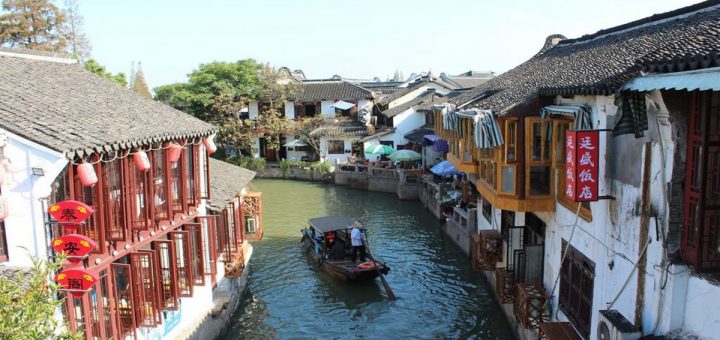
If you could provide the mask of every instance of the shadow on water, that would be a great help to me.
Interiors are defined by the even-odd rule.
[[[263,192],[265,239],[253,243],[255,250],[252,258],[249,285],[242,298],[241,304],[220,339],[343,339],[347,338],[482,339],[513,339],[512,333],[479,273],[472,271],[470,261],[440,230],[441,224],[416,201],[398,201],[394,195],[369,192],[325,185],[291,181],[255,179],[255,190]],[[338,281],[323,272],[300,248],[300,231],[310,218],[325,215],[346,215],[359,219],[368,228],[368,240],[374,255],[392,268],[386,279],[398,297],[397,301],[388,301],[379,280],[367,283],[346,283]]]

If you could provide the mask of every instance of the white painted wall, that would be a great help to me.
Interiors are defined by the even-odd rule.
[[[286,101],[284,106],[284,110],[285,118],[292,120],[296,119],[295,118],[295,107],[294,102],[290,101]]]
[[[372,100],[362,99],[358,101],[358,110],[360,111],[364,109],[366,113],[365,113],[363,117],[366,124],[370,124],[370,119],[372,115],[374,102]]]
[[[347,152],[342,154],[328,154],[328,140],[344,140],[344,151],[352,151],[352,142],[361,139],[358,137],[321,137],[320,142],[321,160],[323,159],[335,164],[339,162],[346,162],[351,155],[351,152]]]
[[[251,101],[248,107],[249,111],[249,118],[252,120],[256,120],[259,114],[259,110],[258,103],[257,101]]]
[[[10,173],[2,187],[2,194],[8,202],[9,216],[4,220],[8,250],[9,265],[30,267],[32,263],[25,250],[18,247],[25,247],[31,255],[43,258],[47,257],[47,246],[50,242],[45,233],[44,217],[47,204],[46,198],[50,195],[52,183],[68,163],[67,159],[60,153],[4,130],[0,128],[0,134],[8,137],[7,145],[0,149],[12,164]],[[44,176],[32,175],[32,168],[43,168]]]

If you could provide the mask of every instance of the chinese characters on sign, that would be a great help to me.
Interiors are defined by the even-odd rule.
[[[51,245],[56,252],[64,254],[68,256],[68,261],[75,264],[86,258],[91,251],[96,248],[96,243],[90,238],[86,236],[77,234],[68,234],[54,240]]]
[[[82,202],[71,200],[57,202],[48,208],[48,213],[70,233],[74,232],[78,227],[82,223],[92,215],[94,211],[90,206]]]
[[[566,181],[565,195],[571,199],[579,202],[598,201],[599,151],[599,131],[595,130],[573,131],[567,131],[566,144]]]
[[[69,269],[63,271],[56,275],[55,280],[61,287],[61,290],[67,291],[76,297],[80,297],[85,293],[99,280],[98,276],[94,273],[85,269]]]

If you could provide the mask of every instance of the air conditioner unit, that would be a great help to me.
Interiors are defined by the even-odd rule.
[[[597,338],[600,340],[638,340],[641,336],[641,332],[617,310],[600,310],[598,317]]]
[[[256,233],[257,231],[257,226],[255,218],[248,218],[246,221],[246,232],[249,233]]]

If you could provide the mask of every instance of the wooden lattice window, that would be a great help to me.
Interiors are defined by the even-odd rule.
[[[134,297],[136,325],[140,327],[152,327],[161,323],[161,311],[158,294],[159,290],[157,284],[159,281],[157,277],[156,264],[154,257],[154,252],[148,251],[141,251],[129,254],[132,273],[132,281]]]
[[[128,166],[128,177],[130,192],[129,198],[130,200],[128,206],[130,210],[130,220],[132,229],[137,230],[147,230],[151,225],[152,217],[152,208],[148,198],[152,197],[151,188],[151,180],[152,172],[139,170],[135,164],[131,163]]]
[[[204,252],[204,273],[211,276],[212,283],[215,284],[215,276],[217,273],[217,266],[218,254],[216,237],[218,236],[216,232],[215,222],[217,216],[204,216],[197,218],[201,225],[202,241]]]
[[[217,216],[215,222],[216,246],[217,253],[218,257],[229,252],[228,245],[229,240],[228,231],[228,219],[229,221],[228,213],[228,209],[223,209],[221,215]]]
[[[182,154],[180,160],[169,165],[169,185],[168,189],[170,196],[172,212],[176,212],[180,213],[183,212],[183,205],[184,203],[182,194],[184,189],[183,182],[183,168],[184,160]]]
[[[560,308],[581,334],[588,338],[590,333],[591,314],[593,301],[594,271],[595,264],[576,249],[563,240],[562,243],[563,253],[567,252],[561,267],[559,302]]]
[[[173,231],[168,233],[168,238],[174,242],[175,252],[175,262],[177,273],[177,283],[179,296],[184,297],[192,297],[193,293],[193,271],[191,258],[192,254],[190,248],[189,235],[189,231]]]
[[[135,303],[132,281],[131,266],[127,264],[113,263],[111,266],[115,290],[115,310],[118,316],[120,336],[121,338],[130,337],[135,338],[136,320],[135,314],[136,310],[134,307]]]
[[[202,226],[198,223],[192,223],[184,225],[189,234],[189,244],[192,264],[194,285],[199,285],[201,286],[205,284],[205,263],[204,244],[203,239],[204,239]]]
[[[8,261],[8,251],[6,238],[6,234],[5,225],[4,221],[0,221],[0,262]]]
[[[200,190],[200,199],[210,199],[210,184],[209,182],[210,178],[209,174],[210,172],[209,157],[207,152],[199,152],[200,156],[202,159],[202,170],[199,171],[200,176],[202,176]]]
[[[185,183],[185,196],[187,205],[191,206],[195,206],[200,202],[197,200],[198,180],[197,176],[199,167],[197,152],[198,148],[192,144],[188,144],[184,152],[184,163],[186,180]]]
[[[103,185],[104,201],[106,205],[105,213],[106,222],[105,231],[108,240],[117,241],[121,241],[125,240],[125,216],[125,205],[124,196],[125,194],[123,160],[118,159],[106,163],[102,163],[102,169],[104,177]]]
[[[102,306],[102,319],[104,335],[106,339],[115,339],[118,328],[117,320],[114,314],[114,308],[111,307],[116,305],[115,292],[112,286],[112,279],[109,268],[99,272],[100,278],[98,287]]]
[[[691,99],[689,123],[684,201],[684,215],[685,221],[681,249],[683,258],[694,265],[697,271],[707,273],[715,273],[720,271],[720,93],[707,91],[692,94]]]
[[[154,150],[152,160],[154,205],[154,216],[156,221],[165,220],[169,220],[169,209],[167,189],[167,161],[166,154],[164,149]]]
[[[156,254],[157,262],[157,266],[159,271],[161,296],[160,297],[160,306],[166,310],[178,310],[178,296],[177,277],[175,261],[176,258],[174,246],[174,242],[167,240],[158,240],[152,242]]]
[[[552,195],[553,191],[552,161],[553,153],[552,149],[553,121],[546,119],[542,119],[539,117],[527,117],[526,122],[526,194],[528,197],[535,196],[547,196]]]
[[[233,253],[237,252],[238,237],[237,237],[239,233],[238,230],[239,229],[236,222],[237,211],[236,204],[230,202],[229,208],[227,208],[227,231],[228,241],[227,245],[229,252]]]
[[[100,201],[102,185],[87,186],[83,186],[79,178],[75,173],[75,167],[70,165],[68,175],[72,180],[73,186],[72,199],[83,202],[94,209],[96,211],[78,228],[78,233],[86,236],[94,240],[98,244],[92,253],[102,253],[104,250],[105,233],[103,231],[103,227],[105,223],[103,218],[104,204]],[[95,168],[99,181],[104,177],[100,170],[100,165],[96,163]],[[58,236],[65,234],[64,228],[58,227],[57,232]]]

